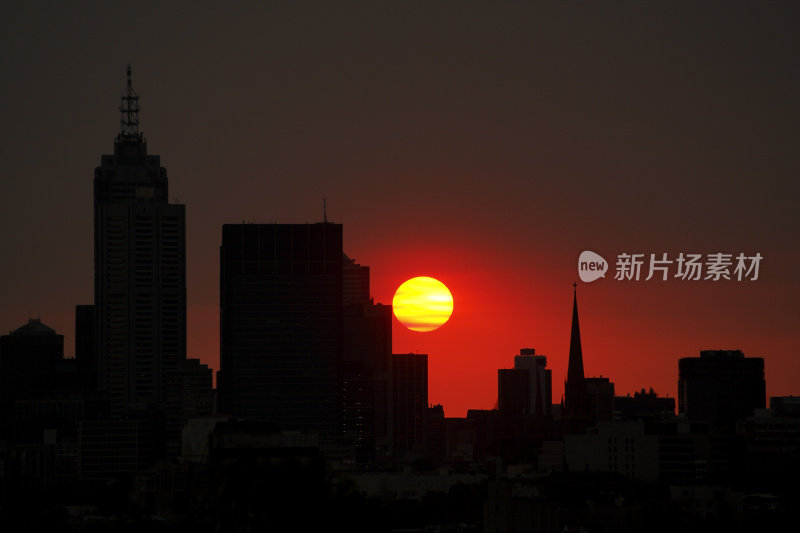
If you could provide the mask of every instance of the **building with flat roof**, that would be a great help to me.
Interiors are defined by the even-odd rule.
[[[755,409],[764,408],[766,400],[766,390],[763,358],[745,357],[741,350],[702,350],[699,357],[689,357],[679,359],[678,410],[690,419],[709,422],[713,428],[730,430],[735,427],[736,422],[753,415]]]
[[[329,434],[341,432],[341,406],[343,343],[343,272],[342,225],[324,222],[312,224],[226,224],[222,229],[220,299],[220,367],[218,385],[221,412],[249,420],[272,422],[284,430],[314,431]]]
[[[428,406],[428,354],[392,354],[392,390],[394,447],[396,452],[422,452],[425,444],[425,419]]]

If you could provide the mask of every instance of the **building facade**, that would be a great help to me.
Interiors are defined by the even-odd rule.
[[[158,155],[147,154],[147,145],[139,128],[139,96],[133,91],[129,66],[127,91],[121,98],[121,130],[114,141],[114,153],[102,156],[100,165],[95,170],[94,186],[95,272],[95,363],[99,389],[105,393],[110,417],[121,417],[128,411],[153,407],[162,409],[165,405],[167,376],[186,356],[186,276],[185,253],[185,206],[169,202],[167,173]]]
[[[425,418],[428,405],[428,354],[408,354],[392,354],[392,381],[393,427],[395,451],[403,454],[423,452],[425,441]]]
[[[218,388],[222,412],[249,420],[274,422],[282,429],[334,434],[341,431],[341,407],[343,336],[343,278],[342,225],[325,222],[316,224],[240,224],[223,226],[221,250],[220,315],[220,370],[218,376]]]
[[[763,409],[766,404],[766,390],[763,358],[746,358],[741,350],[702,350],[699,357],[683,358],[679,360],[678,406],[679,413],[685,413],[689,419],[709,422],[713,428],[724,429],[733,429],[737,421],[753,415],[755,409]]]
[[[354,442],[358,460],[364,462],[390,457],[392,448],[391,395],[391,346],[392,342],[391,321],[392,311],[390,306],[375,303],[370,296],[370,271],[368,266],[364,266],[345,256],[343,264],[343,353],[342,376],[342,434]]]

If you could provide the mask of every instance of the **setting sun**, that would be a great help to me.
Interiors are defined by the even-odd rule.
[[[398,320],[410,330],[421,332],[433,331],[449,320],[453,310],[453,298],[447,287],[439,281],[430,277],[415,277],[405,282],[399,286],[394,296],[392,304],[394,313]]]

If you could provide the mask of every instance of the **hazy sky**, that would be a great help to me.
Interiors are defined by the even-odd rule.
[[[324,197],[329,220],[344,224],[346,253],[372,269],[375,301],[390,303],[395,287],[413,275],[430,275],[448,284],[456,301],[452,321],[434,333],[411,333],[395,322],[394,352],[429,352],[430,403],[443,403],[447,416],[463,416],[468,408],[492,408],[497,398],[497,369],[510,367],[520,347],[533,347],[549,357],[557,402],[566,372],[572,293],[580,251],[593,250],[612,263],[605,279],[578,286],[586,375],[608,375],[622,394],[647,386],[674,397],[677,390],[677,358],[697,355],[700,349],[735,348],[765,358],[768,395],[800,394],[800,314],[797,266],[800,262],[800,119],[800,19],[795,5],[724,2],[559,2],[547,8],[522,1],[488,2],[361,2],[167,3],[29,3],[4,6],[0,24],[0,165],[0,236],[4,249],[0,277],[0,331],[9,331],[35,316],[66,336],[66,354],[73,354],[74,305],[93,302],[92,173],[119,130],[118,102],[130,62],[142,106],[141,125],[151,153],[160,154],[170,180],[170,195],[187,206],[189,354],[216,367],[218,361],[219,251],[222,224],[242,221],[296,223],[321,221]],[[725,253],[763,256],[757,281],[614,280],[616,256],[621,253]]]

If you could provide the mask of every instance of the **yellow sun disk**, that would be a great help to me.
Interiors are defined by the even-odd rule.
[[[446,286],[434,278],[424,277],[417,277],[407,281],[398,288],[393,299],[393,311],[398,320],[411,330],[423,332],[435,330],[447,321],[452,313],[453,305],[453,298]]]

